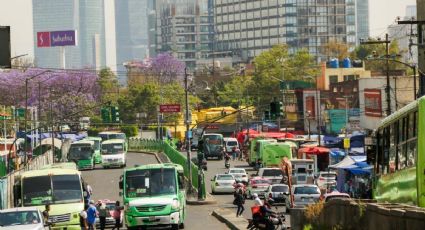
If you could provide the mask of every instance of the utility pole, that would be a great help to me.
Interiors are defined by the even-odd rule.
[[[190,132],[189,112],[188,92],[188,79],[187,66],[185,69],[185,81],[184,79],[185,87],[185,107],[186,109],[185,114],[186,134],[186,142],[187,146],[186,149],[187,157],[188,177],[188,181],[190,188],[190,190],[192,190],[191,163],[191,148],[189,132]]]
[[[389,45],[391,42],[389,39],[388,34],[385,35],[385,40],[383,41],[379,40],[375,41],[361,41],[360,43],[361,45],[366,44],[364,45],[371,44],[385,44],[386,48],[386,89],[385,87],[386,92],[387,110],[387,115],[388,117],[391,113],[391,102],[390,85],[389,66]]]

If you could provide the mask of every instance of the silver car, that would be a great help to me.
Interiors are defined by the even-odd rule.
[[[0,229],[17,230],[45,230],[50,229],[48,225],[44,222],[43,214],[35,207],[18,207],[20,208],[15,208],[0,210]]]
[[[289,207],[289,186],[285,184],[272,184],[274,185],[270,185],[266,191],[265,195],[274,200],[275,205],[276,204],[282,204],[288,207]]]
[[[319,187],[317,185],[305,184],[301,184],[299,185],[294,185],[292,188],[291,194],[293,195],[294,201],[294,207],[306,206],[310,204],[313,204],[319,201],[321,194]]]

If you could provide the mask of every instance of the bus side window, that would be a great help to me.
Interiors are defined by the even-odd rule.
[[[183,189],[185,188],[184,177],[182,173],[179,173],[178,176],[178,181],[179,189]]]

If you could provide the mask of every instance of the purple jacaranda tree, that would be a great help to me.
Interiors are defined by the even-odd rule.
[[[19,70],[12,70],[0,73],[0,104],[18,107],[25,107],[25,83],[26,79],[32,79],[27,81],[28,85],[27,89],[28,95],[28,106],[41,106],[42,115],[46,116],[50,111],[50,105],[53,109],[54,116],[60,119],[69,120],[76,120],[82,116],[91,114],[93,111],[88,109],[98,102],[100,97],[96,71],[90,70],[51,70],[32,68],[23,72]]]

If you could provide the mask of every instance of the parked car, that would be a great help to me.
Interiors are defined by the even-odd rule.
[[[106,209],[109,211],[109,215],[106,219],[106,227],[114,227],[115,225],[115,218],[114,220],[112,216],[115,208],[115,205],[116,201],[112,201],[107,199],[102,200],[102,202],[106,205]],[[100,228],[100,222],[98,216],[96,219],[96,228]],[[121,212],[121,228],[123,225],[123,212]]]
[[[321,195],[320,190],[317,185],[305,184],[302,184],[298,185],[293,185],[292,188],[291,194],[293,197],[294,204],[292,205],[295,207],[300,206],[304,206],[315,203],[319,201]]]
[[[282,204],[288,207],[290,206],[289,191],[289,186],[285,184],[273,184],[268,187],[266,191],[266,195],[270,198],[273,199],[275,204]]]
[[[212,183],[211,184],[211,189],[213,194],[216,193],[233,193],[234,191],[234,185],[236,182],[234,176],[229,174],[216,174],[212,180],[211,178]]]
[[[252,198],[253,193],[257,193],[259,197],[264,197],[266,192],[266,191],[271,183],[270,181],[264,178],[260,177],[254,177],[249,180],[247,188],[248,192],[247,193],[248,198]]]
[[[42,214],[38,208],[34,207],[18,207],[20,208],[15,208],[0,210],[0,229],[17,230],[35,230],[50,229],[49,225],[45,222]]]
[[[283,177],[283,176],[282,172],[280,168],[260,168],[258,172],[258,176],[269,180],[274,184],[280,183]]]
[[[340,199],[350,199],[350,195],[346,193],[342,193],[337,191],[332,191],[334,192],[324,194],[323,196],[323,200],[326,202],[331,201],[329,200]]]
[[[228,174],[233,175],[235,179],[237,182],[241,182],[247,184],[248,182],[248,176],[245,170],[246,169],[240,168],[230,168],[227,173]]]
[[[316,180],[316,182],[317,186],[321,189],[325,189],[329,187],[334,187],[336,184],[336,176],[337,176],[336,172],[332,171],[322,171],[324,172],[319,172],[319,174]]]
[[[231,153],[233,148],[235,147],[236,149],[236,151],[240,151],[239,145],[237,139],[235,138],[223,138],[224,142],[225,150],[227,153]]]

